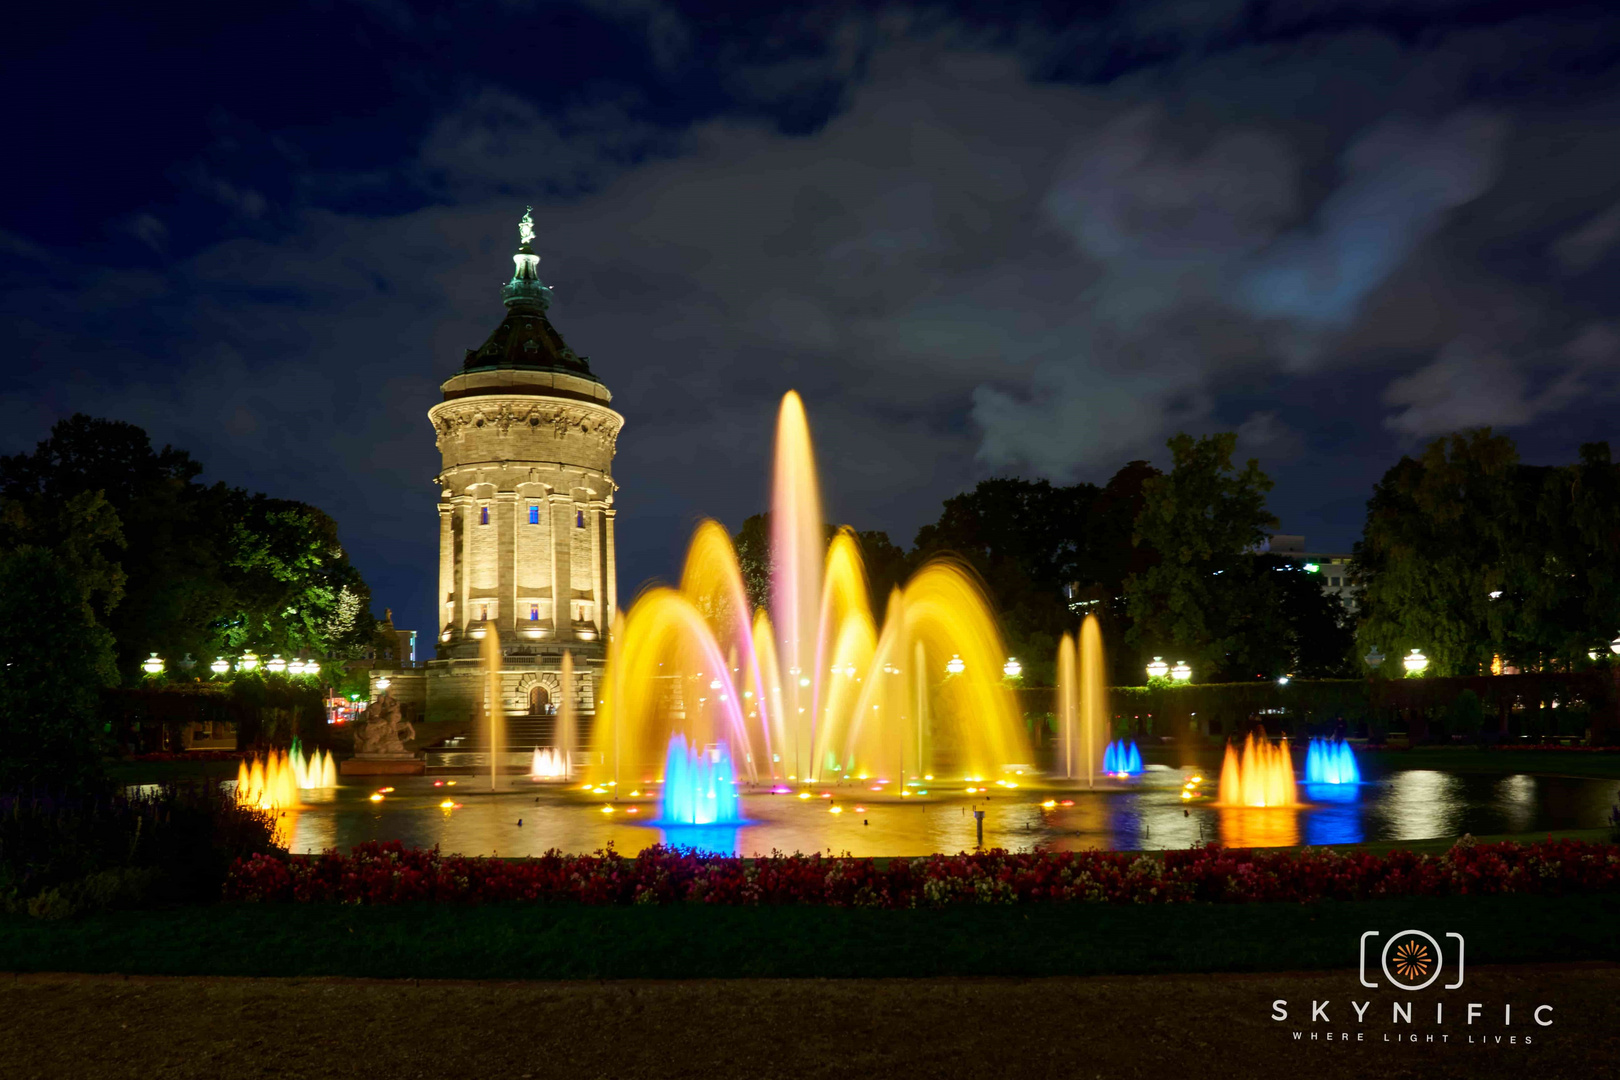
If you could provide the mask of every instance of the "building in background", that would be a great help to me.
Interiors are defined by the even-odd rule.
[[[613,461],[623,417],[611,408],[608,389],[549,323],[550,289],[538,278],[531,217],[524,214],[512,277],[502,291],[507,314],[482,346],[468,351],[460,370],[442,385],[443,400],[428,411],[443,463],[437,482],[439,537],[436,657],[418,666],[397,661],[386,674],[379,668],[370,682],[374,699],[385,676],[390,694],[432,726],[444,722],[473,730],[491,704],[513,718],[554,716],[559,701],[563,652],[572,653],[577,711],[586,725],[594,711],[607,637],[617,605]],[[498,636],[501,654],[500,702],[488,703],[480,673],[480,650],[487,636]],[[539,737],[538,724],[508,726]]]
[[[1306,551],[1304,535],[1272,534],[1261,548],[1262,553],[1269,553],[1301,564],[1305,570],[1320,575],[1323,592],[1336,598],[1350,611],[1356,610],[1357,605],[1351,593],[1349,577],[1349,565],[1352,555],[1344,553],[1314,553]]]

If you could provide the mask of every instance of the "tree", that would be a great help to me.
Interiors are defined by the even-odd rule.
[[[1400,657],[1414,647],[1428,655],[1431,673],[1442,675],[1475,675],[1486,669],[1513,634],[1510,626],[1521,590],[1525,562],[1514,554],[1523,524],[1517,449],[1511,440],[1485,429],[1449,435],[1430,444],[1419,459],[1404,457],[1379,481],[1369,502],[1364,538],[1356,546],[1350,574],[1360,601],[1359,647],[1381,650],[1392,673],[1398,672]]]
[[[1435,675],[1473,675],[1489,670],[1495,658],[1527,670],[1566,669],[1590,664],[1589,653],[1607,654],[1607,644],[1620,628],[1620,475],[1606,442],[1583,445],[1578,464],[1553,467],[1522,466],[1512,439],[1481,429],[1448,435],[1429,445],[1419,459],[1403,458],[1383,476],[1369,503],[1368,522],[1351,570],[1361,598],[1360,647],[1384,650],[1391,675],[1397,673],[1400,656],[1412,647],[1423,650]]]
[[[731,537],[749,602],[754,610],[770,610],[772,575],[774,571],[774,561],[771,554],[770,513],[754,514],[745,520],[741,529]]]
[[[205,665],[212,656],[246,649],[290,654],[305,650],[329,654],[362,646],[370,630],[368,589],[343,552],[332,520],[311,506],[196,481],[202,467],[185,452],[169,447],[154,451],[147,433],[135,425],[77,415],[57,423],[33,453],[0,458],[0,533],[72,554],[71,564],[106,578],[106,625],[116,640],[119,670],[132,679],[151,651],[175,660],[188,654]],[[96,513],[97,500],[110,508],[124,528],[118,544],[85,525]]]
[[[101,737],[98,715],[99,692],[117,682],[112,636],[94,617],[84,579],[64,557],[41,547],[24,546],[0,554],[0,790],[15,791],[33,788],[52,790],[84,788],[100,775]]]
[[[1200,678],[1249,677],[1251,669],[1277,653],[1284,634],[1269,624],[1280,617],[1266,602],[1271,589],[1256,590],[1264,572],[1253,557],[1265,538],[1264,530],[1277,524],[1264,505],[1272,483],[1252,458],[1240,472],[1233,467],[1236,433],[1223,433],[1195,439],[1183,433],[1171,438],[1172,472],[1144,480],[1142,505],[1133,540],[1157,553],[1158,562],[1131,576],[1126,585],[1131,626],[1128,640],[1135,645],[1172,652],[1189,661]]]
[[[1050,685],[1058,638],[1076,622],[1066,592],[1080,570],[1085,553],[1083,542],[1091,510],[1100,493],[1091,483],[1060,487],[1047,482],[1004,478],[982,481],[971,491],[945,500],[939,521],[918,530],[910,560],[915,566],[938,554],[954,554],[968,563],[983,579],[999,617],[1006,645],[1020,660],[1031,683]]]

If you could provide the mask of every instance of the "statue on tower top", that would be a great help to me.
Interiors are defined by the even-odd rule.
[[[521,246],[527,248],[533,243],[535,233],[532,216],[532,206],[528,206],[518,225]]]

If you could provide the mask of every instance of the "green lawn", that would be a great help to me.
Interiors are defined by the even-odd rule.
[[[0,916],[0,970],[136,974],[540,979],[939,976],[1028,976],[1286,970],[1348,967],[1364,930],[1415,927],[1466,934],[1471,964],[1620,958],[1620,895],[1549,898],[1528,896],[1410,899],[1306,905],[1034,906],[898,911],[798,907],[750,908],[693,906],[600,908],[566,905],[408,905],[399,907],[228,905],[114,912],[55,922]]]

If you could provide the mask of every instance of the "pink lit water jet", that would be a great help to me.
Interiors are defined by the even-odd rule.
[[[751,606],[730,538],[718,523],[704,521],[693,535],[679,589],[649,588],[614,628],[598,722],[602,764],[595,767],[598,781],[651,782],[667,769],[666,750],[677,735],[693,747],[727,745],[739,775],[751,782],[829,782],[864,774],[904,778],[943,773],[989,777],[1032,757],[1015,702],[1000,676],[1006,653],[983,591],[964,563],[934,560],[888,597],[881,627],[874,619],[858,539],[846,528],[827,542],[807,422],[798,395],[788,394],[779,412],[772,514],[771,614]]]

